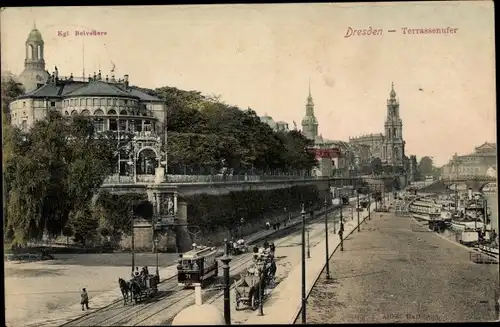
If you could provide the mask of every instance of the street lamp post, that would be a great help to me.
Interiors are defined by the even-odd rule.
[[[132,274],[133,274],[135,266],[135,239],[134,220],[134,214],[132,209],[130,213],[131,215],[131,223],[132,231],[131,244],[132,262]]]
[[[224,282],[224,317],[226,325],[231,325],[230,306],[230,284],[229,265],[231,258],[229,255],[229,243],[227,239],[224,239],[225,247],[225,251],[224,255],[221,259],[223,264]]]
[[[326,258],[326,279],[330,279],[329,262],[329,252],[328,233],[328,227],[327,208],[327,198],[325,195],[325,202],[324,200],[325,206],[325,215],[324,213],[325,230],[326,250],[325,254]]]
[[[260,283],[259,292],[258,297],[259,295],[259,311],[258,315],[260,316],[264,316],[263,307],[263,296],[265,288],[264,287],[264,278],[263,267],[261,266],[259,266],[258,270]]]
[[[311,258],[310,253],[310,231],[311,230],[307,229],[307,258]]]
[[[343,239],[344,225],[343,221],[341,221],[339,233],[340,241],[340,247],[341,251],[344,251],[343,243]]]
[[[371,220],[371,197],[369,193],[368,196],[368,219]]]
[[[159,270],[159,262],[158,245],[159,241],[157,237],[155,237],[154,241],[156,256],[156,271],[157,281],[158,283],[160,279]]]
[[[359,194],[358,190],[356,190],[357,204],[357,225],[358,223],[357,229],[359,233],[360,231],[360,218],[359,213],[360,211]]]
[[[301,213],[302,221],[302,244],[301,251],[302,263],[301,268],[302,272],[301,285],[301,303],[302,307],[301,308],[301,316],[302,324],[306,324],[306,270],[305,247],[305,231],[306,213],[304,209],[304,204],[302,204],[302,209]]]

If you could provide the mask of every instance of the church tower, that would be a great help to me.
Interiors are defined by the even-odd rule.
[[[385,124],[385,135],[383,149],[383,156],[382,161],[388,165],[397,166],[402,166],[405,151],[405,141],[403,140],[402,129],[402,121],[399,114],[399,102],[396,98],[396,93],[394,89],[394,83],[392,83],[390,97],[387,101],[387,114]]]
[[[19,82],[21,82],[25,88],[25,92],[29,92],[46,83],[50,76],[50,74],[45,70],[44,49],[44,42],[41,34],[37,29],[35,24],[32,30],[31,30],[25,43],[25,54],[24,69],[19,78]]]
[[[302,121],[302,134],[309,139],[315,141],[318,135],[318,122],[314,114],[314,103],[311,94],[310,82],[309,84],[309,94],[307,99],[306,108],[306,114]]]

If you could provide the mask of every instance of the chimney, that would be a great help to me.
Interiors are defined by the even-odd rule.
[[[129,84],[129,76],[130,75],[126,74],[124,76],[124,84],[125,88],[128,88]]]
[[[98,80],[99,80],[103,79],[101,77],[101,71],[99,70],[98,76]]]
[[[109,82],[109,79],[107,74],[106,77],[106,82]]]
[[[95,72],[94,71],[93,80],[95,81],[97,77]]]
[[[115,76],[113,73],[111,80],[111,82],[115,83],[116,82],[115,77]]]
[[[88,81],[90,82],[92,79],[91,75],[89,73]]]
[[[68,80],[73,81],[73,75],[71,72],[70,77],[70,79]]]

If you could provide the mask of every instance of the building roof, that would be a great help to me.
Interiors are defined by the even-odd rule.
[[[124,91],[120,88],[113,84],[104,82],[105,81],[96,80],[98,81],[91,81],[85,86],[75,90],[66,96],[112,96],[133,97],[137,97],[128,92]]]
[[[44,85],[39,88],[18,97],[18,99],[29,98],[51,98],[62,97],[71,92],[83,87],[87,83],[81,82],[72,82],[70,83],[60,83],[54,84],[50,83]]]
[[[35,28],[37,27],[34,27],[29,34],[27,39],[26,42],[36,42],[43,43],[42,35],[41,34],[38,29]]]
[[[151,101],[164,102],[159,98],[148,94],[136,87],[129,87],[125,89],[121,84],[113,83],[108,83],[104,81],[89,81],[60,80],[55,83],[49,82],[37,89],[20,96],[18,99],[29,98],[61,98],[67,96],[119,96],[133,98],[138,98],[144,101]]]
[[[476,151],[482,152],[486,150],[487,151],[496,151],[496,143],[492,143],[486,142],[481,145],[475,148],[475,152]]]
[[[155,101],[162,102],[164,101],[155,96],[153,96],[142,91],[138,88],[134,87],[131,87],[126,90],[130,93],[130,94],[139,98],[144,101]]]

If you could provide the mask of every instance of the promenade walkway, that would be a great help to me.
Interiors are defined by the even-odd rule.
[[[296,265],[290,272],[287,278],[279,284],[272,291],[264,306],[264,316],[252,315],[244,324],[293,324],[297,315],[300,311],[301,303],[301,265]],[[325,242],[324,240],[311,248],[311,258],[307,259],[306,266],[306,293],[310,292],[315,282],[323,270],[325,263]],[[357,233],[357,214],[353,220],[348,217],[344,217],[345,224],[344,225],[344,238],[353,233]],[[332,255],[340,244],[340,240],[338,235],[333,233],[333,223],[329,227],[329,245],[330,255]],[[368,211],[366,210],[360,213],[360,225],[364,224],[368,216]],[[361,234],[365,226],[361,226]]]
[[[359,234],[354,233],[346,239],[345,252],[335,252],[330,263],[331,280],[326,280],[323,273],[309,295],[307,311],[307,323],[322,323],[326,324],[347,323],[389,323],[494,321],[499,318],[494,307],[499,288],[498,265],[489,265],[475,264],[468,259],[470,250],[448,241],[429,231],[425,225],[418,223],[410,217],[397,217],[390,213],[375,214],[375,216]]]
[[[27,326],[56,326],[61,325],[78,318],[82,316],[81,305],[78,303],[59,309],[56,314],[51,314],[26,323]],[[122,296],[118,287],[117,284],[109,286],[114,290],[103,293],[98,296],[90,298],[90,304],[91,310],[90,310],[82,315],[91,314],[117,301],[122,301]],[[177,263],[161,268],[159,271],[162,282],[169,279],[175,278],[177,274]],[[271,228],[270,230],[265,229],[249,236],[245,237],[247,243],[259,242],[276,231]],[[287,223],[286,229],[296,225],[302,222],[300,215],[292,218],[290,223]],[[319,210],[315,211],[315,216],[319,215],[324,213],[324,207]],[[356,201],[355,197],[349,199],[351,202]],[[88,289],[88,290],[91,295],[92,290]],[[309,219],[309,214],[307,214],[307,219]]]

